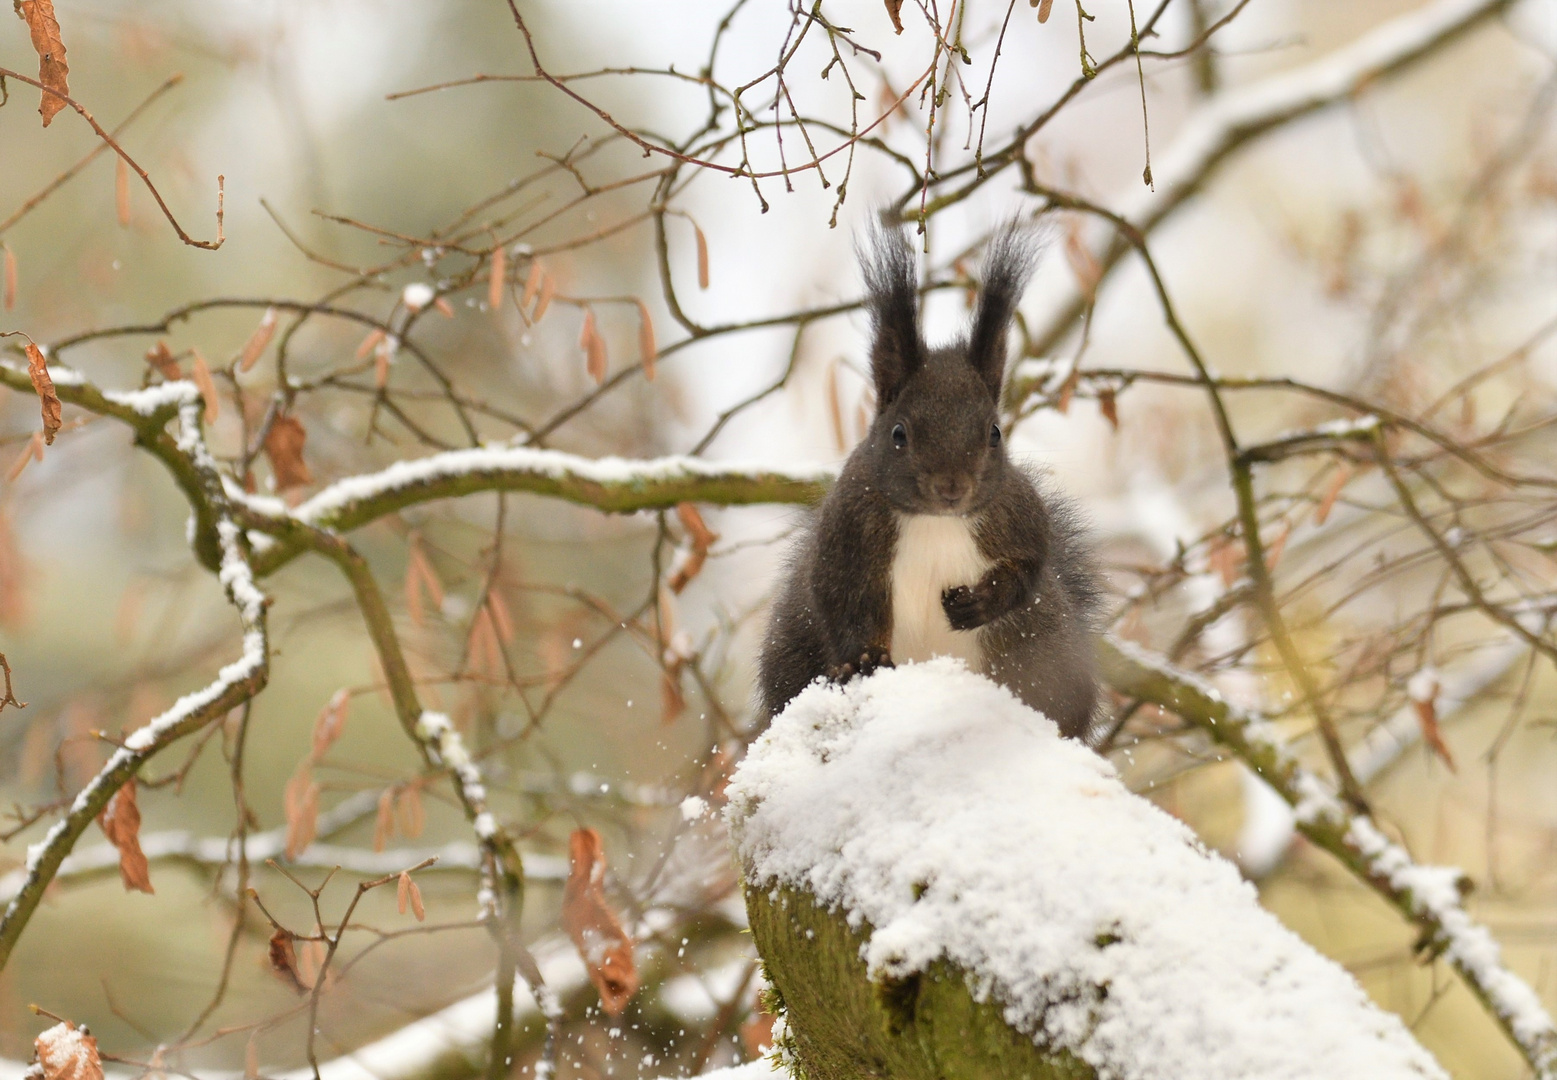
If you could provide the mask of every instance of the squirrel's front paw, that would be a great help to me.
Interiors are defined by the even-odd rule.
[[[984,598],[977,589],[967,586],[956,586],[944,590],[942,596],[942,606],[952,628],[956,630],[972,630],[988,622],[987,606]]]
[[[855,674],[868,675],[878,668],[883,667],[889,668],[894,666],[888,651],[884,648],[874,649],[867,648],[857,659],[829,667],[827,671],[827,678],[831,681],[842,683],[849,681]]]

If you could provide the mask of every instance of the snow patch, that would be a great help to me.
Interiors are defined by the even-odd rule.
[[[1126,789],[1108,764],[999,687],[946,658],[880,672],[841,687],[818,682],[803,692],[756,743],[730,783],[728,816],[752,888],[793,885],[872,931],[862,957],[873,977],[903,978],[943,958],[965,969],[973,989],[996,994],[1011,1025],[1050,1045],[1069,1049],[1108,1078],[1187,1080],[1250,1076],[1271,1080],[1344,1076],[1443,1078],[1445,1074],[1396,1017],[1373,1006],[1351,975],[1310,948],[1259,906],[1255,891],[1229,863],[1206,851],[1187,827]]]

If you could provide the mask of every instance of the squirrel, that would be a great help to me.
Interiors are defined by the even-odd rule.
[[[997,232],[987,247],[975,317],[966,339],[933,350],[922,341],[915,257],[901,229],[878,229],[861,257],[872,329],[870,364],[877,402],[875,419],[790,553],[786,578],[776,596],[759,660],[760,721],[766,723],[818,676],[839,682],[894,664],[949,654],[991,678],[1055,722],[1064,736],[1085,738],[1098,702],[1093,653],[1102,589],[1077,511],[1007,455],[998,409],[1004,377],[1007,331],[1038,254],[1033,234],[1012,224]]]

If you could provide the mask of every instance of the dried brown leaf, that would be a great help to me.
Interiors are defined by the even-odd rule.
[[[276,308],[272,307],[267,309],[258,325],[244,345],[240,354],[239,369],[242,373],[249,371],[263,354],[276,332],[279,315]]]
[[[384,790],[378,800],[373,839],[373,851],[382,853],[393,833],[395,801],[395,789],[391,787]]]
[[[4,268],[3,293],[3,308],[8,311],[15,308],[18,285],[18,272],[17,261],[14,253],[7,245],[0,245],[0,251],[3,251]]]
[[[150,882],[148,863],[139,843],[141,818],[136,799],[136,781],[132,778],[117,790],[96,819],[106,838],[119,851],[121,877],[126,891],[138,891],[151,894],[155,891]]]
[[[635,301],[639,312],[639,337],[640,359],[646,379],[651,381],[655,378],[657,351],[654,331],[649,310],[641,299]]]
[[[276,489],[283,491],[293,487],[313,483],[313,477],[302,456],[307,436],[303,424],[293,416],[280,415],[275,417],[264,441],[264,449],[273,471]]]
[[[286,858],[293,859],[309,846],[317,834],[320,788],[312,777],[311,769],[306,760],[287,782],[283,795],[284,812],[287,826],[285,852]]]
[[[539,294],[534,310],[531,317],[533,322],[539,323],[546,313],[555,294],[555,279],[548,273],[543,273],[542,281],[540,285]]]
[[[700,289],[706,290],[709,286],[710,279],[709,266],[709,256],[707,240],[701,229],[694,220],[693,225],[695,235],[698,281]]]
[[[502,303],[506,282],[506,251],[500,244],[492,252],[489,276],[489,283],[488,301],[490,309],[495,312],[500,310]]]
[[[299,968],[294,943],[295,935],[282,928],[277,928],[269,939],[268,958],[272,972],[279,976],[301,994],[306,992],[309,988],[302,978]]]
[[[532,259],[529,268],[523,289],[521,308],[526,309],[530,308],[536,297],[546,275],[543,267],[539,259]]]
[[[672,593],[679,594],[698,575],[705,564],[709,550],[719,537],[709,529],[693,503],[679,503],[676,508],[676,513],[688,536],[689,548],[667,582],[668,587]]]
[[[1114,431],[1119,430],[1119,423],[1116,392],[1111,388],[1098,389],[1097,396],[1100,410],[1103,416],[1110,424]]]
[[[33,46],[39,58],[39,82],[57,93],[42,92],[39,111],[42,116],[43,127],[47,127],[56,114],[67,106],[61,95],[68,95],[68,65],[60,26],[55,15],[53,0],[21,0],[17,8],[29,27]]]
[[[419,783],[411,782],[395,796],[400,831],[409,839],[417,839],[425,829],[425,808]]]
[[[131,202],[129,172],[125,159],[121,156],[116,156],[115,185],[115,201],[117,222],[122,227],[127,227],[131,221]]]
[[[1417,714],[1422,735],[1424,741],[1452,772],[1458,772],[1452,754],[1443,739],[1436,714],[1435,700],[1412,701]]]
[[[1292,531],[1292,524],[1288,521],[1268,548],[1266,554],[1266,566],[1269,571],[1274,571],[1280,560]]]
[[[191,363],[193,379],[200,391],[204,404],[204,419],[207,424],[214,422],[220,414],[220,398],[207,361],[198,348],[191,348]]]
[[[418,921],[425,921],[425,909],[419,888],[408,872],[402,872],[399,876],[397,888],[397,906],[400,914],[405,914],[408,903],[413,913]]]
[[[1067,231],[1065,243],[1065,253],[1067,261],[1081,291],[1089,304],[1095,302],[1096,297],[1095,292],[1102,275],[1102,269],[1093,253],[1083,242],[1080,224],[1073,219]]]
[[[170,381],[176,381],[183,377],[182,372],[170,348],[165,340],[158,339],[146,352],[145,358],[148,363],[152,365],[163,378]]]
[[[340,736],[348,716],[351,702],[350,692],[343,687],[334,693],[316,719],[312,734],[312,752],[315,762],[319,761]]]
[[[634,959],[632,942],[604,894],[604,879],[606,864],[599,833],[592,829],[575,830],[570,837],[570,869],[563,896],[562,923],[584,962],[590,978],[600,995],[603,1009],[610,1016],[619,1016],[638,989],[639,978]]]
[[[386,335],[383,329],[375,328],[366,335],[357,347],[354,354],[356,359],[360,360],[365,358],[384,340]]]
[[[896,34],[900,34],[905,30],[899,14],[903,5],[903,0],[885,0],[886,9]]]
[[[593,309],[586,309],[579,344],[586,352],[586,370],[597,385],[604,384],[607,368],[607,355],[605,343],[597,328]]]
[[[719,536],[708,527],[696,505],[690,502],[684,502],[676,504],[676,515],[694,546],[703,548],[705,551],[718,541]]]
[[[1342,465],[1337,470],[1315,511],[1314,520],[1316,525],[1323,525],[1327,519],[1340,495],[1353,475],[1353,468],[1349,465]]]
[[[42,428],[45,443],[51,444],[62,423],[62,407],[47,367],[47,362],[40,348],[32,342],[28,342],[25,347],[29,368],[28,373],[41,402]]]
[[[86,1031],[67,1021],[63,1021],[39,1034],[35,1040],[35,1052],[44,1080],[103,1080],[104,1075],[96,1039]]]

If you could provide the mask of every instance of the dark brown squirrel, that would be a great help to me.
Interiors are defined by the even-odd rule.
[[[1032,232],[1012,225],[996,233],[986,249],[977,309],[967,338],[933,350],[921,338],[915,257],[901,229],[878,230],[861,256],[872,326],[871,367],[877,402],[876,417],[793,549],[784,582],[776,598],[759,662],[760,708],[766,722],[818,676],[841,682],[879,667],[949,654],[1009,688],[1026,704],[1050,717],[1067,737],[1086,736],[1097,704],[1093,646],[1102,592],[1076,511],[1007,456],[998,416],[1009,325],[1036,258],[1037,244]]]

